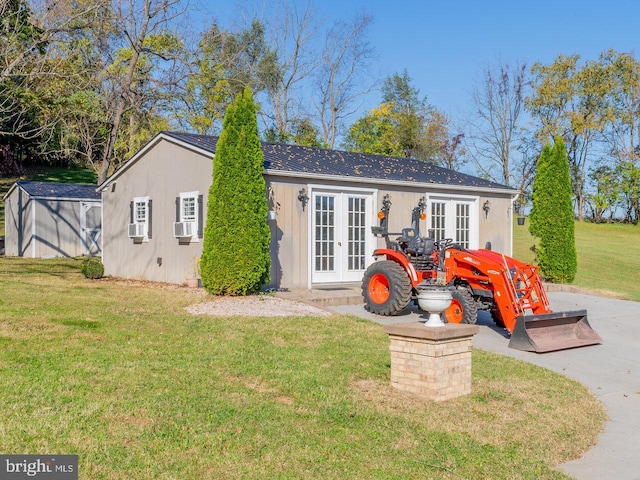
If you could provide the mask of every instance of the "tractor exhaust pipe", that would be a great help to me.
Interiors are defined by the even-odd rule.
[[[542,353],[591,345],[602,343],[602,339],[591,327],[588,322],[586,310],[578,310],[534,315],[520,316],[516,319],[516,324],[511,336],[509,347],[518,350]]]

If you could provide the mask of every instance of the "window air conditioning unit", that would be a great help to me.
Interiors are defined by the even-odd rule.
[[[174,236],[178,238],[193,237],[193,222],[176,222],[172,225],[174,225]]]
[[[146,232],[146,224],[142,223],[131,223],[133,224],[128,224],[128,236],[131,238],[142,238],[145,236]]]

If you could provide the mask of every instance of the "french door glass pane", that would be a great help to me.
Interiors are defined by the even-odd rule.
[[[348,204],[348,260],[347,262],[349,271],[360,270],[364,270],[366,262],[365,252],[366,206],[366,202],[364,198],[349,197]]]
[[[455,242],[466,248],[469,248],[470,225],[470,205],[466,203],[456,203],[456,223]]]
[[[335,268],[335,254],[334,250],[335,228],[335,199],[331,196],[323,196],[317,195],[315,205],[315,247],[316,245],[314,262],[315,266],[315,271],[333,271]]]
[[[433,231],[433,237],[435,241],[439,241],[446,237],[445,228],[445,202],[432,202],[431,207],[431,228]]]

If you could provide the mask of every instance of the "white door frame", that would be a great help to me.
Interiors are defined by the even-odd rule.
[[[433,228],[433,220],[431,215],[433,202],[441,202],[445,204],[445,238],[451,238],[456,241],[455,235],[456,225],[456,215],[453,209],[457,204],[464,204],[469,205],[469,249],[477,249],[479,244],[479,196],[460,195],[452,194],[427,194],[427,231]]]
[[[371,233],[371,228],[373,220],[374,207],[377,201],[377,190],[364,188],[357,188],[335,187],[311,184],[307,186],[310,198],[308,213],[308,236],[309,240],[308,249],[308,270],[309,285],[323,283],[339,283],[360,281],[365,270],[373,260],[372,256],[374,249],[374,239]],[[336,268],[331,272],[315,272],[315,200],[318,195],[333,195],[339,198],[340,204],[344,198],[351,196],[365,199],[364,251],[365,265],[362,271],[349,272],[345,264],[348,253],[347,239],[348,231],[348,222],[347,215],[343,208],[339,213],[336,207],[335,227],[335,249],[340,249],[341,255],[335,255],[336,261]]]
[[[101,208],[100,219],[102,219],[102,202],[86,202],[84,201],[80,203],[80,222],[81,232],[82,254],[89,256],[100,256],[102,252],[102,228],[88,228],[86,220],[87,214],[88,211],[93,208]]]

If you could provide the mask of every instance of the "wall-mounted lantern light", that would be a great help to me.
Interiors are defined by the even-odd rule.
[[[309,200],[309,198],[306,192],[306,188],[303,187],[299,192],[298,199],[301,202],[303,211],[304,211],[307,204]]]
[[[485,214],[485,218],[487,218],[490,210],[490,204],[489,200],[486,200],[484,203],[482,208]]]
[[[269,185],[268,190],[267,200],[268,204],[268,213],[267,220],[271,221],[272,220],[276,220],[278,210],[280,205],[276,200],[275,191],[272,185]]]

